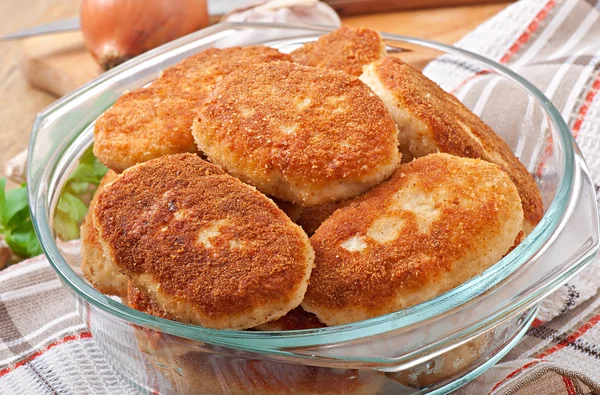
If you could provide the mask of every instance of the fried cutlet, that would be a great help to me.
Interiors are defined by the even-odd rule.
[[[348,204],[351,200],[334,202],[312,207],[303,207],[298,217],[294,222],[301,226],[304,229],[308,236],[311,236],[325,220],[331,216],[336,210]]]
[[[134,325],[133,329],[137,342],[138,348],[143,352],[154,357],[167,357],[172,358],[184,355],[194,350],[194,348],[200,346],[199,342],[169,334],[161,331]],[[146,293],[138,289],[132,281],[128,281],[126,301],[128,306],[141,312],[165,319],[174,319],[171,315],[163,310],[159,304],[155,301]]]
[[[146,293],[139,290],[132,281],[128,281],[126,298],[128,306],[136,310],[155,316],[166,319],[172,320],[173,318],[170,314],[163,310],[161,306]]]
[[[195,115],[195,104],[191,101],[176,95],[163,95],[157,87],[150,86],[124,94],[96,122],[94,132],[94,155],[109,168],[121,172],[136,164],[165,155],[184,152],[196,152],[197,148],[189,130]]]
[[[396,58],[386,57],[382,61],[366,66],[360,79],[371,87],[375,93],[383,99],[399,128],[399,141],[403,161],[408,162],[414,158],[437,152],[442,152],[462,157],[479,158],[499,165],[507,172],[519,191],[525,216],[524,231],[527,235],[543,217],[543,205],[539,190],[533,178],[524,166],[515,156],[507,145],[493,130],[452,95],[446,92],[416,69]]]
[[[347,26],[343,26],[332,32],[321,37],[315,42],[305,44],[291,53],[292,58],[295,63],[320,68],[325,68],[343,72],[356,76],[361,76],[363,66],[378,60],[386,55],[386,47],[379,33],[373,30],[365,28],[355,28]]]
[[[310,239],[316,254],[315,265],[302,307],[318,316],[319,320],[329,326],[338,325],[371,318],[403,309],[433,298],[452,289],[484,271],[498,261],[512,246],[523,226],[523,212],[517,189],[508,176],[499,166],[479,159],[460,158],[446,154],[431,154],[400,166],[389,181],[383,183],[334,213],[316,231]]]
[[[88,212],[81,226],[81,269],[86,279],[99,291],[104,294],[112,295],[116,295],[124,298],[127,293],[127,277],[119,271],[105,255],[98,239],[98,232],[93,224],[92,217],[92,212],[96,204],[97,197],[102,190],[109,184],[115,180],[119,175],[114,172],[109,170],[102,179],[89,206]]]
[[[210,48],[195,55],[188,57],[176,65],[165,69],[156,83],[169,89],[171,93],[197,101],[201,101],[214,87],[221,79],[238,68],[252,64],[277,61],[292,61],[290,55],[284,54],[273,48],[257,45],[258,46],[234,47],[220,49],[216,48]]]
[[[397,128],[383,102],[364,84],[356,78],[340,72],[297,65],[286,62],[271,62],[241,68],[225,77],[205,101],[193,126],[193,134],[199,148],[213,162],[220,165],[229,173],[245,182],[255,186],[263,193],[304,206],[311,206],[353,197],[367,190],[389,177],[400,161],[397,145]]]
[[[255,189],[224,173],[222,169],[191,154],[178,154],[158,158],[130,168],[99,194],[93,216],[105,254],[130,280],[176,320],[212,328],[246,329],[278,318],[298,306],[304,295],[313,264],[314,255],[306,234],[295,224],[268,198]]]
[[[301,226],[308,236],[312,235],[320,225],[323,222],[336,210],[352,200],[349,200],[327,203],[315,206],[305,207],[276,198],[272,198],[279,208],[287,214],[293,222]]]
[[[288,202],[287,201],[271,197],[275,204],[296,224],[304,208],[296,204]]]
[[[155,158],[170,154],[198,151],[191,133],[191,127],[198,105],[222,78],[236,69],[245,65],[273,61],[288,61],[290,57],[272,48],[260,46],[219,49],[212,48],[190,57],[178,64],[164,70],[163,74],[148,87],[139,89],[125,94],[96,121],[94,132],[94,153],[100,161],[113,170],[120,172],[134,165]]]
[[[254,330],[265,331],[278,331],[293,330],[314,329],[324,327],[326,326],[317,319],[316,315],[307,312],[300,307],[297,307],[289,312],[284,316],[276,320],[265,323],[253,328]]]
[[[175,358],[157,358],[157,366],[177,367],[173,369],[161,369],[156,372],[162,374],[171,385],[170,392],[180,395],[288,395],[369,395],[379,394],[387,379],[381,372],[354,369],[321,367],[281,362],[282,361],[248,359],[204,352],[192,352],[184,356]]]

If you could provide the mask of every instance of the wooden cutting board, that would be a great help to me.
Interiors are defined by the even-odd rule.
[[[60,97],[72,91],[101,74],[100,68],[84,46],[83,38],[80,32],[71,32],[52,35],[42,36],[28,39],[23,42],[23,56],[21,64],[24,74],[31,85]]]
[[[21,64],[24,74],[31,85],[58,96],[65,95],[96,77],[102,72],[85,48],[80,31],[32,38],[23,41],[23,56]],[[472,5],[454,7],[390,12],[389,13],[342,17],[343,24],[367,27],[386,32],[407,35],[449,43],[454,43],[478,25],[506,7],[509,2]],[[357,12],[360,1],[346,2],[345,4],[355,3],[350,12]],[[460,0],[427,0],[427,4],[442,1],[454,3]],[[331,5],[343,5],[343,0],[330,0]],[[388,2],[398,7],[401,2]],[[373,0],[373,4],[383,3],[383,1]],[[468,0],[480,2],[482,0]]]

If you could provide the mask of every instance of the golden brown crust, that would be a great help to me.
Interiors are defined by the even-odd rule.
[[[306,235],[267,197],[193,154],[179,154],[162,157],[128,169],[100,194],[93,215],[105,251],[120,270],[127,274],[136,286],[145,292],[176,320],[216,328],[244,329],[281,317],[299,304],[303,296],[312,267],[314,256]]]
[[[94,155],[108,167],[120,173],[133,165],[161,156],[176,153],[197,151],[190,129],[195,115],[195,104],[178,96],[163,96],[156,87],[151,86],[127,93],[119,98],[96,122],[94,132]]]
[[[302,208],[300,214],[294,222],[301,226],[310,237],[327,218],[328,218],[338,209],[345,206],[350,200],[348,201],[327,203],[322,205]]]
[[[138,347],[141,351],[154,357],[174,357],[184,355],[190,352],[200,345],[199,342],[168,334],[161,331],[150,328],[133,325],[134,332],[137,342]],[[173,320],[172,316],[163,310],[161,306],[146,293],[137,288],[132,281],[128,281],[126,300],[128,306],[141,312],[165,319]]]
[[[96,204],[99,193],[119,176],[110,169],[102,179],[90,204],[85,218],[81,226],[81,268],[84,275],[89,282],[99,291],[104,294],[113,295],[124,297],[127,293],[127,278],[124,274],[120,273],[110,260],[105,257],[104,252],[100,243],[97,229],[94,227],[92,219],[92,212]]]
[[[136,287],[132,281],[128,281],[126,298],[128,306],[136,310],[155,316],[166,319],[172,320],[174,318],[169,313],[165,312],[159,304],[151,298],[147,293],[140,290]]]
[[[307,312],[301,307],[297,307],[289,312],[284,316],[276,320],[265,323],[253,328],[254,330],[265,331],[279,331],[294,330],[313,329],[325,327],[326,325],[320,322],[316,315]]]
[[[187,58],[178,64],[164,70],[163,74],[148,87],[139,89],[125,94],[97,120],[94,132],[94,153],[104,164],[115,171],[120,172],[136,164],[169,154],[198,151],[191,133],[191,126],[199,104],[223,76],[244,65],[272,61],[283,61],[290,60],[289,55],[282,54],[275,49],[262,46],[251,46],[220,49],[212,48]]]
[[[525,237],[525,234],[523,230],[518,233],[512,246],[511,247],[504,255],[505,256],[509,254],[511,252],[522,242]]]
[[[362,67],[379,59],[386,55],[385,45],[379,33],[373,30],[365,28],[355,28],[347,26],[343,26],[332,32],[321,37],[315,42],[305,44],[291,53],[292,58],[294,62],[308,66],[320,68],[325,68],[344,72],[351,75],[358,76],[362,73]]]
[[[399,310],[430,299],[455,287],[482,272],[501,258],[513,244],[522,227],[523,215],[517,190],[506,174],[496,165],[481,160],[465,159],[443,154],[432,154],[400,166],[391,179],[351,202],[347,207],[338,210],[322,224],[310,239],[316,254],[315,265],[302,306],[305,310],[315,313],[321,321],[328,325],[337,325],[377,316]]]
[[[160,77],[155,83],[166,88],[170,93],[196,101],[201,102],[205,97],[223,77],[241,67],[252,64],[277,61],[292,61],[290,55],[284,54],[273,48],[258,45],[245,47],[233,47],[221,49],[210,48],[187,58],[175,65],[164,70]]]
[[[296,204],[272,197],[271,198],[273,201],[294,223],[296,223],[302,212],[304,208]]]
[[[519,191],[525,215],[525,234],[529,233],[543,216],[543,205],[540,193],[534,179],[523,165],[514,155],[507,145],[491,128],[453,96],[426,77],[418,70],[396,58],[387,57],[373,66],[375,70],[366,70],[365,73],[375,71],[380,82],[393,96],[396,105],[426,125],[438,151],[462,157],[479,158],[500,165],[509,175]],[[409,150],[413,147],[401,147]],[[406,154],[404,160],[410,157]]]
[[[356,78],[339,72],[317,69],[284,62],[271,62],[246,67],[229,74],[215,89],[201,108],[199,116],[193,127],[193,133],[199,147],[211,161],[222,166],[231,174],[255,186],[264,193],[305,206],[316,205],[358,195],[389,176],[400,160],[397,145],[397,129],[383,102],[365,85]]]

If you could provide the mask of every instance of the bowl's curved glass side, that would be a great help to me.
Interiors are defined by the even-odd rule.
[[[598,244],[597,212],[587,204],[593,193],[585,165],[579,155],[575,161],[570,133],[556,110],[545,101],[541,93],[513,73],[490,61],[451,47],[410,38],[391,36],[396,42],[402,41],[416,49],[420,43],[429,56],[432,51],[449,52],[453,56],[461,56],[495,70],[499,76],[516,83],[521,93],[549,120],[546,135],[553,137],[554,149],[547,159],[554,171],[541,174],[539,181],[552,201],[545,218],[526,241],[500,262],[481,276],[436,299],[403,311],[345,326],[308,331],[267,333],[217,331],[160,319],[133,310],[97,292],[72,270],[55,241],[50,220],[61,182],[73,166],[79,152],[91,143],[92,133],[90,129],[80,134],[100,113],[126,89],[144,85],[157,75],[162,68],[203,49],[232,38],[235,31],[246,29],[243,25],[221,25],[190,35],[133,60],[85,87],[41,115],[36,122],[31,148],[29,184],[34,222],[44,250],[60,276],[84,301],[121,319],[183,337],[249,352],[258,352],[285,360],[304,361],[322,357],[330,365],[364,365],[395,366],[408,361],[415,365],[415,355],[442,353],[521,312],[579,269]],[[581,228],[593,237],[568,244],[561,256],[568,260],[560,261],[546,255],[550,247],[573,222],[570,217],[578,218],[586,224]],[[289,49],[288,43],[299,43],[296,38],[273,43]],[[313,37],[328,29],[303,28]],[[537,144],[539,139],[517,139],[516,144]],[[540,266],[540,271],[530,270],[531,277],[524,277],[522,270]],[[259,29],[262,24],[250,24],[248,28]],[[546,261],[552,261],[546,270]],[[583,192],[572,192],[576,188]]]
[[[368,338],[368,347],[362,342],[343,342],[344,337],[354,334],[340,326],[342,336],[331,327],[328,336],[318,331],[297,334],[301,339],[309,339],[311,343],[293,343],[296,339],[288,333],[278,338],[259,333],[225,333],[212,331],[164,320],[171,330],[166,332],[223,345],[231,345],[250,351],[278,354],[281,360],[298,359],[293,356],[309,359],[315,356],[329,358],[328,365],[361,366],[365,363],[376,363],[380,366],[412,366],[421,362],[417,356],[421,354],[428,355],[447,352],[461,342],[468,341],[479,333],[509,318],[528,305],[512,305],[512,300],[504,290],[505,284],[501,287],[490,289],[483,299],[478,299],[430,319],[417,322],[394,331],[393,328],[381,335],[373,334]],[[559,228],[570,229],[575,223],[593,224],[595,220],[593,189],[583,161],[576,149],[577,159],[569,203],[564,222]],[[556,278],[554,271],[564,269],[562,265],[571,265],[586,257],[579,254],[586,252],[580,246],[594,245],[594,240],[577,237],[578,244],[570,240],[566,246],[574,254],[571,260],[555,260],[553,250],[538,255],[539,263],[547,272],[544,281],[555,281],[553,287],[560,285],[560,279]],[[66,174],[75,166],[77,157],[92,141],[92,131],[89,127],[66,151],[57,171]],[[527,291],[530,281],[541,273],[536,266],[523,266],[511,277],[505,280],[513,290]],[[162,320],[132,310],[105,296],[107,304],[117,306],[126,319],[147,319],[139,322],[156,327]],[[370,330],[367,322],[348,325],[355,331]],[[578,228],[582,234],[594,236],[596,230],[592,228]],[[530,304],[540,299],[543,295],[536,293],[528,296]],[[89,297],[91,289],[80,289],[82,294]],[[498,313],[496,304],[506,308],[503,314]],[[69,258],[69,251],[61,249],[62,257]],[[569,232],[561,232],[559,237],[550,247]],[[562,254],[567,254],[569,250],[559,245]],[[407,310],[405,321],[410,319],[411,308]],[[235,335],[237,340],[233,344],[228,336]],[[324,349],[318,345],[335,342]],[[282,347],[276,353],[270,350],[278,346]],[[69,262],[76,262],[76,257],[72,256]],[[459,331],[468,327],[469,331]],[[545,259],[551,263],[543,263]],[[581,266],[573,266],[574,270]],[[551,292],[549,287],[545,292]],[[500,278],[506,277],[501,273]]]
[[[316,394],[324,393],[373,394],[395,394],[446,393],[471,380],[504,355],[524,333],[535,315],[536,308],[531,309],[502,324],[496,326],[475,338],[437,356],[424,355],[420,364],[406,368],[397,365],[385,372],[375,370],[368,364],[361,366],[330,366],[326,360],[313,359],[301,364],[290,361],[283,361],[258,353],[244,353],[232,348],[219,346],[168,335],[160,331],[131,324],[94,306],[77,296],[78,310],[109,363],[117,373],[138,388],[149,393],[176,393],[180,394],[217,393],[252,394],[258,393],[281,394],[295,393]]]

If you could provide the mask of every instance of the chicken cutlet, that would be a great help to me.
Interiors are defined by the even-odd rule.
[[[157,358],[158,366],[176,366],[178,369],[159,369],[160,374],[171,384],[171,392],[180,395],[256,395],[372,395],[380,392],[386,381],[386,377],[380,372],[353,369],[320,367],[269,360],[261,360],[230,357],[206,352],[193,352],[177,358]]]
[[[86,279],[99,291],[104,294],[119,296],[123,298],[127,295],[127,277],[119,271],[105,255],[98,237],[98,232],[93,223],[92,218],[92,212],[96,204],[98,195],[104,188],[118,177],[118,174],[109,170],[102,179],[90,204],[86,215],[80,229],[81,239],[81,269]]]
[[[164,70],[156,84],[163,86],[172,93],[199,102],[211,92],[215,85],[227,75],[240,67],[252,64],[280,61],[292,62],[290,55],[284,54],[273,48],[258,45],[256,46],[221,48],[210,48],[187,58],[175,65]]]
[[[134,325],[133,331],[137,341],[138,348],[143,352],[156,358],[161,357],[173,358],[181,356],[193,351],[200,344],[196,341],[173,335],[157,330],[151,328]],[[137,288],[132,281],[128,281],[126,301],[128,306],[139,311],[158,317],[171,320],[174,318],[171,315],[163,310],[161,306],[146,293]]]
[[[176,95],[166,95],[157,86],[151,86],[123,94],[96,122],[94,130],[94,154],[101,162],[114,171],[121,172],[134,165],[165,155],[186,152],[196,152],[197,148],[191,135],[190,128],[195,115],[195,103]]]
[[[253,328],[254,330],[265,331],[280,331],[293,330],[314,329],[324,327],[326,326],[318,320],[318,318],[314,314],[306,312],[302,307],[297,307],[289,312],[284,316],[276,320],[265,323]]]
[[[364,84],[356,78],[343,73],[282,62],[271,62],[240,68],[224,78],[201,106],[198,117],[193,126],[193,134],[200,150],[213,162],[221,166],[230,174],[256,187],[263,193],[304,206],[311,206],[353,197],[367,190],[389,177],[400,161],[397,145],[397,128],[383,102]]]
[[[105,254],[131,281],[177,321],[213,328],[246,329],[279,318],[299,305],[305,292],[314,261],[314,254],[306,234],[295,224],[268,198],[251,187],[224,173],[222,169],[191,154],[178,154],[161,157],[130,168],[99,194],[93,217]]]
[[[128,281],[126,297],[127,305],[136,310],[161,318],[172,320],[173,318],[170,314],[163,310],[161,306],[149,296],[146,292],[143,292],[136,287],[132,281]]]
[[[308,236],[312,236],[319,226],[338,209],[346,205],[350,200],[327,203],[322,205],[309,207],[302,207],[300,213],[294,221],[304,229]]]
[[[296,204],[288,202],[287,201],[271,197],[273,201],[295,224],[300,216],[304,208]]]
[[[404,162],[432,153],[441,152],[463,157],[482,159],[496,164],[506,171],[518,189],[521,198],[525,218],[524,229],[525,234],[529,234],[541,219],[543,215],[543,205],[540,193],[534,179],[521,162],[517,159],[508,146],[490,127],[452,95],[446,92],[418,70],[396,58],[386,57],[382,61],[366,66],[360,79],[372,88],[376,94],[383,99],[399,128],[399,142]]]
[[[386,46],[378,32],[367,28],[355,28],[348,26],[343,26],[328,34],[322,36],[315,42],[307,43],[290,53],[294,62],[303,65],[340,71],[355,76],[361,76],[363,66],[378,60],[386,55]]]
[[[149,86],[125,94],[96,121],[94,132],[94,154],[103,164],[119,173],[136,164],[165,155],[198,151],[191,133],[191,127],[198,105],[224,76],[245,65],[273,61],[290,61],[289,55],[283,54],[275,49],[263,46],[252,46],[221,49],[212,48],[187,58],[178,64],[164,70],[162,75]]]
[[[316,314],[320,321],[329,326],[338,325],[366,319],[397,311],[431,299],[454,288],[484,271],[502,258],[513,245],[523,226],[523,212],[517,189],[508,176],[499,166],[479,159],[462,158],[444,154],[431,154],[400,166],[389,181],[383,183],[334,213],[317,230],[310,240],[316,255],[314,268],[302,306],[307,311]]]

